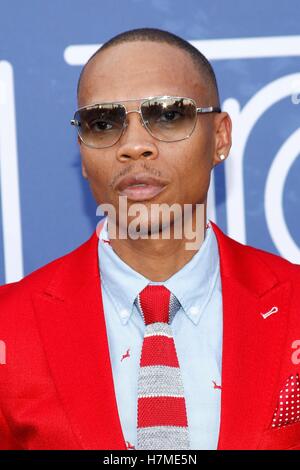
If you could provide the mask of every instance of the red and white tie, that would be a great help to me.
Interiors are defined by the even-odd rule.
[[[137,437],[137,449],[171,450],[190,449],[187,415],[183,385],[171,327],[170,324],[181,305],[175,296],[165,287],[161,285],[148,285],[136,298],[135,303],[146,325],[141,354],[138,381]]]

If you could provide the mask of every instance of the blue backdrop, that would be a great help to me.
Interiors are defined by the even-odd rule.
[[[234,129],[231,156],[215,173],[210,190],[210,215],[228,234],[241,241],[279,254],[300,264],[300,191],[299,187],[300,113],[300,47],[299,2],[295,0],[281,2],[254,0],[250,2],[200,0],[99,0],[73,1],[0,0],[0,186],[1,192],[0,283],[17,279],[77,246],[89,236],[98,222],[95,205],[86,182],[82,179],[75,132],[68,123],[76,107],[76,85],[82,64],[97,46],[121,31],[138,27],[157,27],[171,31],[194,43],[211,59],[218,79],[223,107],[232,115]]]

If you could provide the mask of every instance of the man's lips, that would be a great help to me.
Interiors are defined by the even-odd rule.
[[[149,176],[141,173],[139,174],[131,175],[123,178],[119,181],[115,187],[116,190],[118,190],[119,194],[127,196],[129,199],[139,201],[151,199],[163,191],[169,182],[160,178]]]

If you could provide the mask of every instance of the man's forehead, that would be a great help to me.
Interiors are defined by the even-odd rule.
[[[160,95],[174,95],[187,96],[196,99],[205,92],[206,87],[196,66],[186,52],[167,44],[144,42],[136,42],[117,45],[100,52],[87,66],[81,84],[79,96],[79,104],[84,105],[91,102],[112,100],[114,101]]]

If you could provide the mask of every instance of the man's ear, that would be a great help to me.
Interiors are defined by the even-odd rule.
[[[85,164],[84,164],[82,156],[81,157],[81,164],[82,176],[86,179],[88,179],[88,175],[86,169]],[[78,135],[77,139],[79,146],[80,148],[82,144],[82,143]]]
[[[230,117],[227,112],[222,112],[217,115],[214,123],[215,127],[215,152],[213,162],[213,167],[226,159],[229,153],[232,143],[231,135],[232,131],[232,122]]]
[[[81,161],[81,165],[82,175],[85,179],[88,179],[88,176],[85,165],[83,162],[84,161]]]

